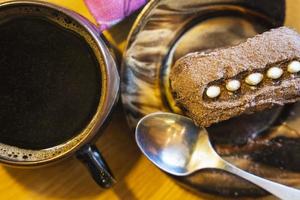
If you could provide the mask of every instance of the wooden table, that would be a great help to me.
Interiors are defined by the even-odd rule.
[[[0,166],[0,175],[1,179],[0,188],[0,200],[13,199],[47,200],[54,199],[87,199],[91,200],[96,199],[110,200],[119,199],[125,200],[148,199],[162,199],[166,200],[185,199],[216,199],[208,194],[195,194],[182,188],[171,179],[151,164],[139,151],[134,141],[133,134],[129,129],[126,123],[121,106],[119,104],[113,116],[113,120],[101,138],[97,143],[119,182],[112,189],[106,190],[100,189],[93,181],[83,166],[74,158],[69,159],[48,167],[33,169],[16,169]],[[121,53],[124,47],[126,38],[132,23],[135,17],[134,16],[105,33],[105,34],[116,48]],[[287,9],[288,13],[287,17],[286,24],[300,31],[300,0],[287,0]],[[89,13],[82,0],[52,0],[49,1],[64,6],[77,11],[91,20],[94,21],[92,17]]]

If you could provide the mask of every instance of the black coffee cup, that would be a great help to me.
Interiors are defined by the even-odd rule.
[[[0,56],[0,93],[1,97],[0,104],[0,162],[12,166],[22,166],[27,167],[47,164],[71,156],[75,154],[87,167],[98,184],[103,187],[110,187],[115,181],[102,156],[92,142],[99,130],[103,127],[117,100],[119,87],[119,77],[114,59],[104,41],[103,37],[89,21],[76,13],[66,9],[43,2],[23,1],[14,1],[0,4],[0,45],[1,49]]]

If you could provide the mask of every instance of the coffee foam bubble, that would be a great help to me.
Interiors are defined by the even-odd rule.
[[[47,19],[52,21],[66,29],[76,33],[83,37],[93,50],[96,57],[101,66],[103,60],[98,45],[94,38],[88,33],[88,31],[70,17],[65,14],[51,8],[35,5],[20,4],[16,5],[12,5],[4,6],[0,9],[0,24],[9,20],[16,17],[29,16],[42,16]],[[57,158],[76,147],[83,139],[85,139],[95,124],[95,119],[93,118],[90,123],[86,130],[78,134],[77,136],[63,144],[52,147],[45,149],[37,150],[33,150],[20,148],[13,146],[8,145],[0,142],[0,159],[10,162],[25,162],[29,164],[32,162],[41,162]],[[101,109],[98,106],[97,110]]]

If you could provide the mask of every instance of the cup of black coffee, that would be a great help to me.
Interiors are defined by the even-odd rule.
[[[103,126],[107,119],[118,97],[119,78],[115,62],[103,39],[90,22],[74,12],[43,2],[18,1],[0,4],[0,11],[0,141],[0,162],[15,166],[33,166],[47,164],[75,154],[82,161],[86,164],[96,182],[103,187],[110,187],[115,180],[101,155],[91,141]]]

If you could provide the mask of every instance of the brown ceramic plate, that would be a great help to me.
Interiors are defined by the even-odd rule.
[[[169,74],[170,68],[177,59],[190,52],[197,51],[207,51],[217,48],[235,45],[248,38],[274,27],[281,26],[284,20],[285,2],[281,0],[270,1],[266,0],[184,0],[154,0],[149,3],[138,17],[130,34],[124,58],[122,70],[122,99],[130,126],[134,129],[140,118],[152,112],[161,111],[183,113],[175,104],[169,88]],[[300,187],[300,124],[300,104],[294,104],[283,107],[279,107],[256,114],[242,116],[220,123],[209,128],[209,132],[216,149],[225,159],[242,168],[257,175],[291,186]],[[215,170],[207,170],[198,172],[190,176],[176,179],[185,186],[197,191],[203,191],[228,196],[259,196],[267,194],[253,185],[234,176]]]

